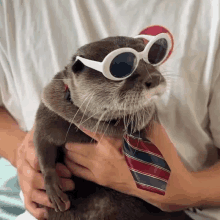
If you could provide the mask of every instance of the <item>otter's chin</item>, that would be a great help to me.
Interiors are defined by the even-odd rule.
[[[152,106],[148,106],[148,108],[143,108],[136,112],[132,115],[127,115],[116,118],[109,120],[105,120],[106,123],[111,127],[118,127],[123,128],[124,132],[129,131],[129,133],[133,133],[141,130],[144,129],[151,120],[154,115],[156,111],[156,108],[154,104],[150,105]]]

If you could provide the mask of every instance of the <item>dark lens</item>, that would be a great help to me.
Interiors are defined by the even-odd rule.
[[[132,53],[130,52],[127,52],[120,54],[113,59],[110,65],[110,71],[113,76],[118,78],[122,78],[127,76],[130,74],[131,74],[135,67],[137,62],[136,56]]]
[[[152,64],[156,64],[160,62],[165,56],[167,51],[168,45],[167,40],[163,38],[158,40],[152,45],[152,46],[149,51],[148,58],[149,62]]]

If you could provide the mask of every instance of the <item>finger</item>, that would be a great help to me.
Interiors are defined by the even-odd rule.
[[[62,188],[62,189],[64,192],[67,191],[71,191],[75,189],[75,184],[73,180],[64,178],[61,178],[60,180]]]
[[[106,139],[108,142],[113,139],[117,139],[109,136],[104,135],[106,134],[96,133],[95,133],[80,126],[80,129],[86,134],[97,141],[97,142],[101,142],[101,141]]]
[[[48,219],[48,213],[46,209],[44,208],[38,208],[38,205],[37,204],[33,202],[25,201],[25,204],[26,208],[35,218],[39,220],[43,220]]]
[[[86,153],[86,156],[76,153],[72,153],[72,152],[66,154],[66,159],[67,159],[73,162],[73,161],[78,164],[84,167],[92,169],[92,168],[94,165],[94,163],[88,158],[91,157],[89,158],[93,158],[93,160],[95,159],[91,156],[92,155],[88,153],[87,155]],[[89,157],[87,156],[89,155]]]
[[[87,144],[71,143],[67,143],[65,147],[66,149],[65,154],[68,155],[66,154],[72,155],[76,154],[76,153],[81,155],[89,157],[88,156],[92,157],[91,156],[95,154],[96,146],[98,144]]]
[[[104,134],[95,133],[88,130],[82,127],[79,128],[86,134],[94,139],[102,145],[106,146],[106,145],[108,146],[110,144],[116,148],[117,148],[117,149],[121,147],[123,143],[121,138],[118,138],[104,135]]]
[[[26,153],[25,158],[34,170],[38,171],[39,172],[40,172],[40,168],[38,159],[36,154],[35,147],[33,141],[33,139],[31,137],[31,135],[26,143],[23,144],[28,145],[27,148],[27,149]]]
[[[56,165],[56,171],[59,176],[62,177],[70,178],[72,175],[70,171],[64,164],[58,163]]]
[[[30,154],[26,156],[26,160],[28,160],[28,162],[32,168],[36,171],[40,173],[41,172],[38,159],[36,155],[34,154],[36,153],[31,152],[33,153],[28,153]]]
[[[26,157],[26,161],[27,159],[30,165],[31,165],[33,169],[39,172],[41,171],[40,168],[39,161],[36,155],[34,150],[29,149],[28,152],[29,150],[29,152]]]
[[[40,173],[35,173],[35,175],[32,181],[33,183],[32,189],[33,188],[39,190],[45,190],[44,179],[42,174]],[[75,188],[75,184],[74,184],[73,180],[65,178],[60,178],[63,191],[69,191],[74,189]],[[27,183],[28,185],[28,182]]]
[[[93,144],[89,144],[71,143],[67,143],[65,146],[66,150],[65,152],[66,154],[77,153],[88,157],[93,158],[93,155],[95,155],[99,152],[103,151],[106,149],[108,149],[108,151],[115,150],[117,151],[123,147],[123,142],[121,139],[107,138],[104,140],[103,138],[102,142],[104,143]]]
[[[39,172],[40,172],[40,168],[38,159],[37,157],[35,148],[33,140],[34,136],[35,126],[35,124],[31,131],[27,134],[23,143],[24,146],[28,146],[27,148],[28,150],[26,152],[26,160],[27,158],[29,163],[32,167],[32,168]]]
[[[33,179],[31,181],[33,185],[32,184],[32,188],[40,190],[45,190],[44,181],[43,175],[40,173],[36,173],[33,175]],[[30,180],[29,181],[30,183]]]
[[[97,141],[100,141],[101,137],[101,135],[97,133],[93,132],[91,132],[91,131],[84,128],[84,127],[81,126],[79,127],[80,129],[81,130],[86,134],[92,138]]]
[[[67,158],[66,159],[66,164],[71,171],[74,175],[90,181],[95,181],[95,177],[94,176],[90,170],[84,167],[79,165],[80,164],[75,163]]]
[[[38,183],[43,182],[43,178],[42,174],[35,171],[24,158],[23,159],[22,163],[18,166],[18,177],[20,184],[22,188],[22,191],[27,190],[27,186],[32,188],[36,185],[34,184],[40,184]],[[21,185],[22,182],[24,182],[26,183]],[[24,185],[26,186],[24,189],[23,186]],[[42,187],[42,186],[43,185],[39,186]]]
[[[32,185],[31,187],[35,189],[45,190],[43,174],[41,173],[36,172],[28,163],[25,159],[23,162],[22,170],[19,169],[20,175],[24,176],[23,177],[23,181],[26,181],[27,185]],[[71,172],[66,166],[62,164],[58,164],[58,175],[61,177],[66,177],[67,178],[62,178],[61,179],[63,183],[64,189],[65,191],[72,190],[75,186],[72,180],[70,179],[65,179],[68,178],[69,178],[72,176]],[[60,169],[64,168],[64,172]]]
[[[49,199],[46,193],[46,191],[40,190],[32,190],[31,199],[31,201],[41,205],[46,206],[52,208],[53,208],[52,202],[51,204],[49,200]]]

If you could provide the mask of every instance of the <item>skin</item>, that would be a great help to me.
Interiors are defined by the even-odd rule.
[[[15,120],[4,107],[0,107],[0,155],[10,161],[12,165],[16,167],[17,155],[16,153],[17,149],[21,144],[26,134],[27,133],[19,129],[19,125],[18,124]]]
[[[151,133],[148,138],[156,145],[162,153],[172,171],[167,187],[166,197],[141,190],[137,190],[134,183],[125,161],[122,157],[119,150],[121,143],[116,139],[102,136],[102,140],[98,135],[84,129],[84,132],[98,141],[98,144],[67,144],[66,158],[65,162],[68,167],[64,166],[59,170],[64,173],[60,176],[65,176],[63,186],[70,189],[74,188],[74,184],[69,178],[69,170],[75,175],[110,187],[114,189],[131,195],[135,195],[153,204],[162,210],[170,212],[186,209],[190,207],[220,207],[219,197],[220,193],[218,183],[220,180],[219,176],[220,164],[218,163],[206,170],[198,172],[190,172],[185,168],[178,155],[174,147],[162,126],[157,124],[157,130],[155,125]],[[23,160],[27,161],[26,164],[33,164],[35,160],[35,165],[29,166],[29,176],[24,162],[19,165],[20,172],[18,173],[25,199],[26,208],[38,219],[45,219],[44,215],[48,212],[43,208],[39,208],[33,204],[37,203],[45,206],[52,207],[45,190],[43,176],[39,171],[39,166],[35,151],[33,147],[33,137],[30,133],[26,135],[26,140],[20,148],[25,148],[29,153],[23,154]],[[89,164],[86,156],[92,147],[94,152],[90,157]],[[109,167],[103,171],[103,167]],[[119,167],[115,168],[116,163]],[[152,134],[156,134],[157,138]],[[28,188],[30,190],[24,190]]]
[[[163,155],[171,170],[171,174],[168,183],[165,196],[163,196],[149,192],[137,189],[131,176],[126,167],[125,161],[121,161],[120,167],[115,168],[117,161],[115,158],[120,155],[119,151],[115,149],[112,138],[110,142],[108,137],[101,137],[101,135],[93,133],[83,128],[84,132],[98,141],[98,145],[89,146],[82,144],[68,144],[67,147],[68,150],[66,154],[67,155],[66,164],[74,174],[95,182],[106,185],[119,191],[134,195],[156,206],[162,210],[168,212],[170,212],[187,209],[193,207],[202,208],[220,207],[220,191],[219,187],[220,175],[220,163],[218,162],[208,169],[197,172],[191,172],[187,170],[177,153],[175,148],[162,125],[155,122],[151,132],[148,132],[148,137],[157,147]],[[92,146],[95,151],[89,161],[87,156]],[[118,181],[112,181],[112,175],[114,172],[114,179]],[[104,169],[101,167],[109,167],[109,169]],[[112,156],[112,152],[114,152],[115,156]],[[109,152],[111,152],[111,156],[110,158]],[[72,161],[77,161],[77,164]]]
[[[43,176],[40,170],[38,158],[37,158],[33,140],[34,128],[24,138],[23,142],[17,150],[17,160],[16,164],[18,172],[19,182],[22,191],[24,196],[24,200],[26,209],[36,218],[40,220],[47,219],[48,215],[47,209],[39,206],[39,204],[44,206],[53,208],[53,207],[48,198],[45,191],[45,186]],[[59,176],[63,191],[74,190],[74,182],[70,178],[72,174],[68,168],[60,163],[56,163],[56,170],[58,176]],[[70,202],[66,208],[67,210],[70,206]]]
[[[165,196],[160,195],[146,191],[140,190],[136,186],[125,161],[119,150],[120,145],[117,140],[113,140],[98,134],[93,133],[83,128],[84,132],[98,141],[98,145],[78,145],[69,143],[65,146],[68,149],[65,163],[74,175],[77,175],[102,185],[106,185],[118,191],[126,193],[140,198],[156,206],[164,211],[177,211],[192,207],[201,207],[204,203],[202,196],[204,193],[201,194],[201,189],[198,185],[198,180],[195,174],[188,171],[180,160],[174,146],[167,135],[163,127],[155,121],[153,130],[147,137],[158,147],[171,169],[171,175],[167,187]],[[87,155],[91,155],[88,159]]]
[[[33,142],[33,129],[29,133],[25,132],[20,129],[18,124],[15,120],[4,107],[0,107],[0,155],[10,161],[13,166],[17,168],[20,186],[24,196],[26,209],[34,216],[38,219],[42,220],[47,216],[47,212],[44,208],[40,208],[37,204],[42,204],[49,207],[53,207],[52,206],[45,195],[45,191],[43,177],[39,170],[39,166],[34,147]],[[59,163],[58,162],[56,169],[58,174],[61,179],[62,186],[65,192],[74,188],[74,183],[70,178],[72,174],[67,167]]]
[[[59,170],[62,172],[64,183],[62,185],[70,190],[74,188],[74,184],[70,179],[69,171],[75,175],[97,183],[98,184],[112,188],[123,193],[135,196],[147,201],[165,211],[171,212],[185,209],[191,207],[200,207],[207,203],[204,191],[204,185],[198,184],[202,177],[198,178],[198,173],[190,173],[183,165],[175,149],[162,126],[157,124],[157,129],[153,128],[151,134],[148,138],[156,144],[166,160],[172,171],[167,187],[166,195],[162,196],[142,190],[137,189],[123,156],[121,154],[120,149],[122,145],[121,140],[93,133],[85,129],[82,130],[88,135],[97,140],[97,144],[82,144],[70,143],[66,145],[66,153],[65,162],[66,166],[62,165]],[[52,207],[44,187],[44,181],[42,173],[39,173],[39,165],[33,145],[33,129],[26,137],[20,149],[26,149],[29,153],[23,154],[23,158],[21,158],[19,166],[20,172],[18,173],[25,199],[26,208],[38,219],[44,219],[47,215],[47,210],[38,207],[36,203],[49,207]],[[157,132],[157,138],[152,134]],[[27,160],[26,164],[21,162]],[[33,164],[28,167],[27,164]]]

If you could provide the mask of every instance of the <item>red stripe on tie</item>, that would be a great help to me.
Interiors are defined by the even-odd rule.
[[[129,144],[134,147],[138,148],[138,149],[147,153],[151,153],[155,154],[161,158],[163,158],[162,154],[161,153],[154,144],[150,143],[147,142],[140,139],[136,139],[129,137],[131,136],[125,135],[125,137]]]
[[[149,186],[142,184],[138,184],[140,183],[136,182],[137,187],[140,189],[152,192],[162,195],[165,195],[165,191],[163,191],[159,189]]]
[[[138,188],[144,190],[156,193],[161,195],[165,195],[165,191],[162,189],[166,188],[167,183],[170,176],[170,169],[168,165],[167,164],[166,169],[156,164],[153,161],[149,163],[144,161],[140,160],[138,156],[139,153],[143,156],[145,153],[147,158],[151,155],[155,158],[158,157],[158,159],[165,161],[161,153],[157,147],[153,144],[143,140],[144,139],[134,137],[126,134],[125,136],[124,134],[124,141],[128,144],[124,145],[124,154],[126,161],[127,164],[132,174]],[[129,150],[133,152],[134,150],[134,153],[136,149],[137,155],[135,153],[133,156],[126,154],[127,148],[131,148]],[[157,184],[162,182],[163,183],[161,190],[160,187],[160,183],[159,185]]]
[[[170,174],[170,173],[160,168],[156,165],[144,163],[141,162],[131,158],[126,155],[125,158],[127,163],[129,167],[129,168],[133,169],[137,171],[139,171],[145,175],[149,175],[153,177],[158,178],[166,182],[168,181]]]

